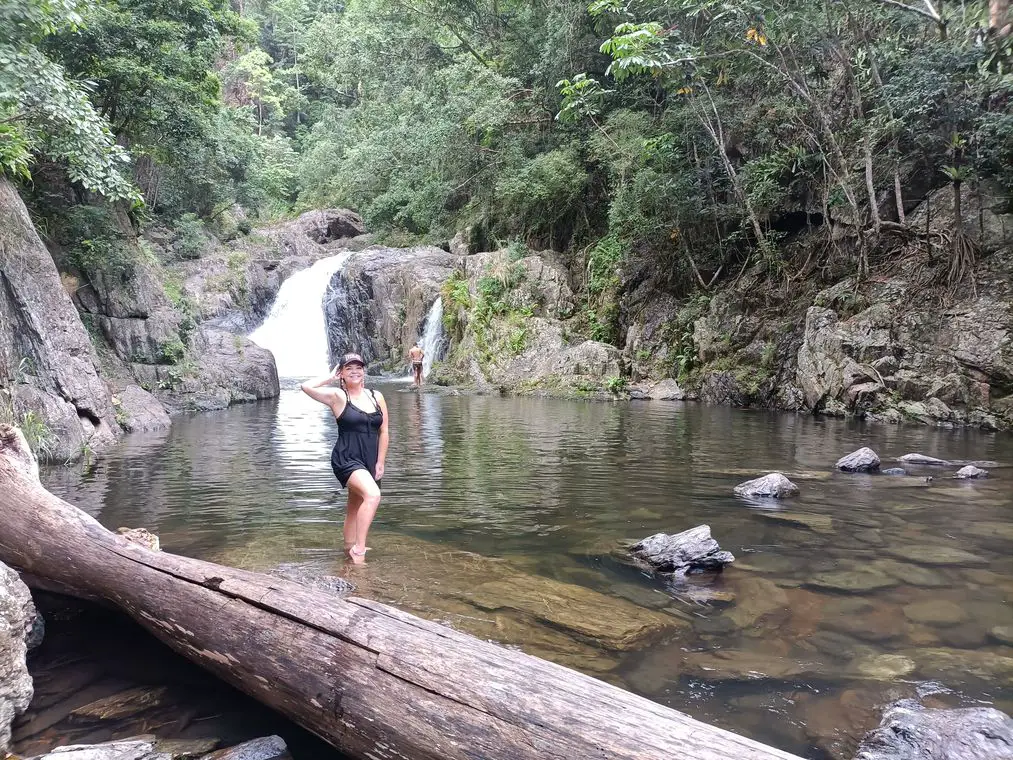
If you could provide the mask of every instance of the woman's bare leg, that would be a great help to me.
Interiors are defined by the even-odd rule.
[[[380,502],[381,495],[380,490],[370,473],[362,469],[354,472],[348,480],[348,485],[350,496],[354,493],[360,501],[355,509],[353,544],[350,553],[354,561],[357,557],[361,559],[365,555],[368,532]],[[352,516],[350,512],[346,520]]]
[[[343,528],[344,544],[344,550],[347,555],[355,543],[356,533],[356,522],[358,513],[361,503],[361,494],[350,488],[348,494],[348,498]]]

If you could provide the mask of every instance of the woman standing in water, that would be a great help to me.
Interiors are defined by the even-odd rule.
[[[342,486],[348,488],[348,500],[344,525],[344,549],[354,563],[364,562],[367,534],[380,502],[380,483],[383,476],[389,441],[387,406],[382,394],[365,388],[365,371],[363,358],[355,353],[345,353],[331,375],[304,382],[301,387],[305,393],[330,408],[337,422],[339,435],[331,454],[331,467]],[[340,388],[326,387],[335,382],[339,382]]]

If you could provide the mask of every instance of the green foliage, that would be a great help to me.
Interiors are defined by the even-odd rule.
[[[204,230],[204,223],[194,213],[188,213],[181,216],[174,224],[175,240],[174,247],[178,256],[183,259],[198,259],[206,248],[208,243]]]
[[[606,378],[605,389],[612,394],[617,395],[624,393],[628,385],[628,381],[626,378],[618,376]]]
[[[75,77],[93,82],[90,100],[110,124],[116,136],[129,146],[135,160],[135,173],[148,204],[157,208],[165,203],[165,184],[179,188],[192,179],[201,179],[201,174],[193,172],[195,159],[207,158],[207,147],[216,141],[216,121],[222,106],[222,85],[215,68],[229,38],[253,39],[253,28],[229,10],[227,0],[176,0],[170,3],[152,3],[145,0],[112,0],[82,6],[81,28],[63,31],[46,42],[47,53]],[[206,213],[204,209],[192,208],[183,210]]]
[[[585,314],[589,327],[590,337],[595,340],[611,343],[617,342],[618,334],[618,323],[619,315],[618,304],[619,270],[625,258],[624,249],[621,243],[614,237],[600,239],[590,250],[587,259],[587,272],[585,290],[586,295]]]
[[[446,280],[441,288],[441,296],[443,304],[443,325],[448,334],[456,340],[461,339],[467,315],[472,306],[472,300],[467,279],[464,273],[456,269],[452,276]]]
[[[29,446],[38,459],[45,460],[50,458],[58,442],[56,436],[50,429],[43,418],[33,410],[20,408],[16,396],[16,386],[25,383],[32,369],[31,363],[27,358],[22,358],[10,377],[0,377],[0,424],[13,425],[21,429]]]
[[[63,165],[70,179],[87,189],[113,198],[139,202],[139,197],[126,176],[127,154],[115,141],[106,121],[89,100],[86,89],[72,80],[64,69],[39,47],[56,34],[77,32],[83,20],[75,0],[5,0],[0,6],[0,122],[4,126],[0,136],[0,175],[16,179],[27,179],[33,157],[42,156]]]
[[[67,253],[67,260],[70,265],[87,278],[103,273],[119,278],[128,278],[132,275],[139,258],[116,223],[112,210],[107,205],[78,205],[54,217],[52,231]]]
[[[186,354],[186,348],[180,339],[173,339],[159,344],[157,353],[157,357],[160,363],[167,364],[178,364],[182,362]]]
[[[28,136],[23,130],[14,125],[0,122],[0,175],[16,180],[30,181],[31,177],[30,170],[32,146]],[[10,108],[6,113],[11,114]]]
[[[494,201],[498,212],[510,220],[510,226],[525,236],[552,237],[552,231],[560,221],[573,215],[576,205],[582,197],[588,181],[588,175],[576,151],[570,147],[538,154],[522,162],[511,172],[502,177],[495,188]]]

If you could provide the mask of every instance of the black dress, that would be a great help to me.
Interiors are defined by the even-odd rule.
[[[375,477],[379,446],[379,432],[383,422],[383,414],[380,409],[374,392],[370,390],[376,410],[370,412],[366,412],[353,405],[346,390],[346,405],[337,420],[339,435],[331,454],[331,464],[333,472],[343,487],[347,486],[348,479],[356,470],[365,469],[371,477]]]

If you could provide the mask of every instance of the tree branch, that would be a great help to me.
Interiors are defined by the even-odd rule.
[[[899,0],[879,0],[880,3],[893,6],[922,16],[929,19],[938,24],[942,23],[942,18],[938,12],[932,4],[931,0],[924,0],[927,10],[907,5]]]

